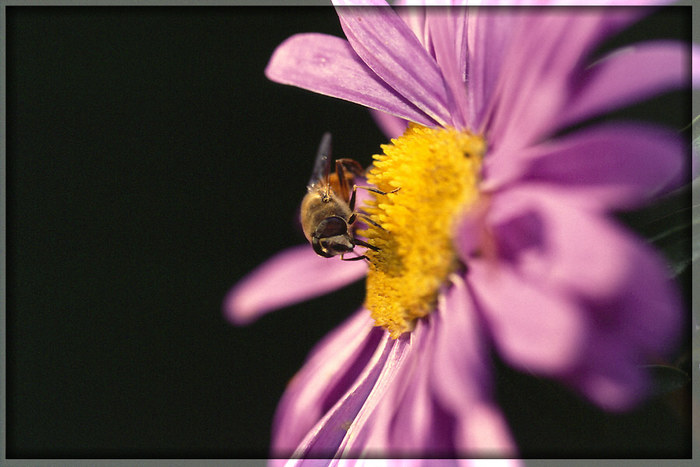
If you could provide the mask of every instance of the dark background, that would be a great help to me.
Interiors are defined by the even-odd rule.
[[[273,412],[285,386],[315,342],[363,302],[362,284],[272,314],[245,328],[232,327],[223,317],[220,306],[227,289],[270,255],[304,240],[294,221],[322,132],[333,132],[335,155],[356,158],[366,166],[384,138],[364,108],[270,82],[262,73],[275,46],[294,33],[314,31],[342,35],[335,12],[329,8],[147,8],[7,7],[7,458],[195,457],[266,457]],[[690,432],[665,399],[656,399],[631,414],[606,415],[551,382],[514,372],[497,363],[500,398],[524,455],[543,457],[689,457]],[[653,37],[690,37],[689,9],[673,9],[640,24],[615,40],[614,44]],[[680,128],[690,123],[689,94],[674,93],[629,110],[636,115]],[[680,412],[687,410],[687,397],[680,397]]]

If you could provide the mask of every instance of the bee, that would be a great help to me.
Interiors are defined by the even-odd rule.
[[[307,193],[303,199],[301,207],[301,221],[304,234],[318,255],[328,258],[338,255],[343,261],[369,260],[368,256],[362,255],[345,258],[344,255],[352,251],[358,245],[378,252],[379,248],[353,236],[352,227],[359,215],[367,222],[382,228],[366,216],[355,211],[356,192],[359,188],[385,195],[386,193],[374,188],[354,185],[355,178],[365,175],[362,167],[356,160],[344,158],[335,160],[335,172],[330,172],[331,163],[330,159],[331,139],[330,133],[325,133],[319,146],[311,178],[307,186]]]

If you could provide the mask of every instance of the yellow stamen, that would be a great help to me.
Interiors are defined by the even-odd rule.
[[[455,220],[479,198],[478,186],[481,161],[485,148],[484,140],[478,136],[453,129],[438,128],[434,129],[412,124],[401,137],[382,147],[384,154],[374,156],[374,166],[368,174],[368,181],[380,190],[387,192],[400,188],[397,192],[385,195],[377,194],[368,202],[365,211],[381,228],[368,224],[368,228],[360,233],[380,251],[367,250],[366,254],[370,260],[367,282],[366,304],[377,326],[383,326],[394,338],[413,329],[415,319],[426,315],[435,307],[438,289],[458,264],[452,241]]]

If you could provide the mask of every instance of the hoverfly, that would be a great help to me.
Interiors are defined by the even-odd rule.
[[[303,199],[301,207],[301,220],[303,232],[317,254],[327,258],[340,255],[341,260],[350,261],[368,259],[365,255],[344,258],[345,254],[350,252],[358,245],[377,251],[377,247],[353,236],[352,227],[359,214],[365,221],[382,228],[366,216],[355,211],[356,191],[359,187],[382,195],[388,194],[375,188],[354,185],[355,177],[364,176],[364,171],[359,163],[352,159],[343,158],[335,160],[335,172],[330,172],[330,159],[331,137],[330,133],[324,133],[316,157],[312,176],[307,186],[307,193]]]

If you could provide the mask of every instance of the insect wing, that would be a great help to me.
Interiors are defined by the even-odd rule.
[[[311,191],[315,189],[320,185],[327,185],[328,183],[330,171],[331,143],[331,133],[325,132],[322,138],[318,149],[314,165],[312,175],[307,186],[308,190]]]

